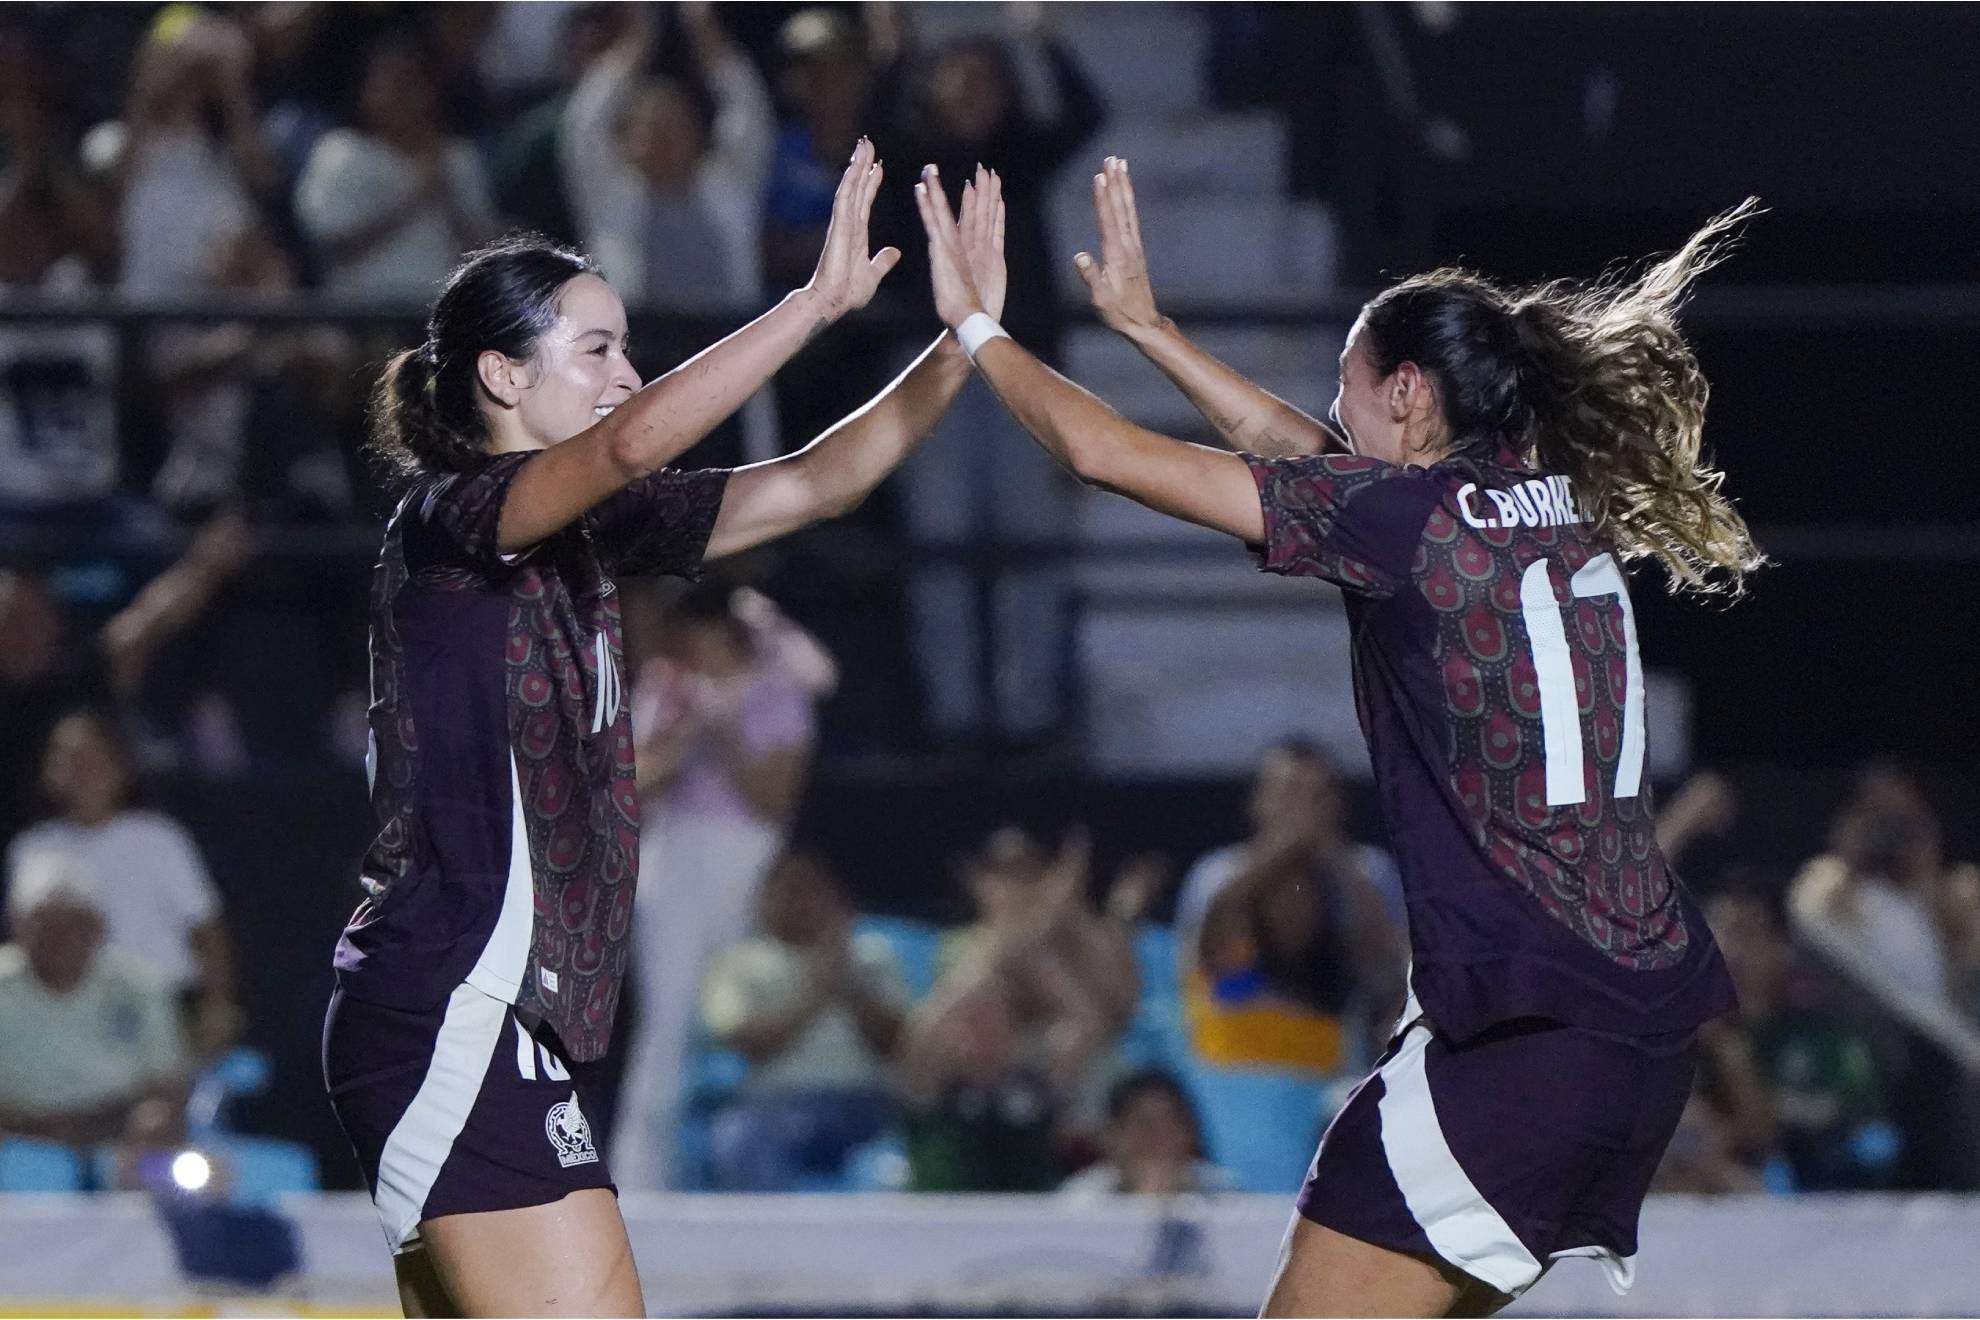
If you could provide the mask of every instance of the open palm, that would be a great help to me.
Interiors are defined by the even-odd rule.
[[[808,288],[819,297],[827,314],[835,318],[865,306],[873,297],[882,279],[900,261],[900,250],[891,246],[869,255],[869,221],[873,201],[885,173],[871,142],[862,136],[836,191],[823,250]]]
[[[929,241],[930,272],[938,315],[953,329],[977,311],[1000,317],[1007,287],[1007,270],[1003,253],[1005,214],[999,177],[979,166],[976,177],[965,184],[960,222],[951,212],[935,165],[928,165],[915,188],[916,203]]]
[[[1088,290],[1093,308],[1107,326],[1122,333],[1154,326],[1159,320],[1140,232],[1132,183],[1125,160],[1109,156],[1093,180],[1093,195],[1100,240],[1100,260],[1083,251],[1075,256],[1075,264]]]

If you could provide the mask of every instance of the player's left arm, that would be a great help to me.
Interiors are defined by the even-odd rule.
[[[1074,261],[1101,322],[1122,335],[1168,377],[1232,448],[1273,458],[1349,451],[1345,441],[1323,422],[1253,382],[1189,339],[1174,321],[1158,312],[1140,231],[1138,211],[1126,160],[1110,155],[1092,181],[1100,250],[1098,259],[1084,251]]]
[[[970,376],[970,364],[952,334],[944,334],[879,395],[795,454],[737,469],[729,479],[705,556],[712,559],[751,548],[821,520],[842,515],[854,509],[927,438]],[[953,246],[988,305],[1001,311],[1007,276],[1003,253],[1005,214],[999,177],[979,166],[975,178],[965,185],[960,225],[950,224]]]

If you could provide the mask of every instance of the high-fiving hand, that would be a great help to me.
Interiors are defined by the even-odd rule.
[[[823,250],[807,290],[818,297],[822,313],[834,319],[865,306],[873,297],[882,279],[900,260],[902,253],[891,245],[870,256],[868,227],[872,204],[884,175],[872,142],[862,136],[836,191]]]
[[[1007,283],[1007,270],[1004,257],[1005,212],[999,176],[979,166],[975,177],[964,185],[960,221],[952,214],[935,165],[927,165],[915,187],[916,202],[929,240],[930,269],[937,313],[953,329],[974,313],[985,312],[994,319],[1002,315]]]
[[[1159,321],[1141,237],[1133,188],[1125,159],[1108,156],[1093,181],[1094,206],[1100,237],[1100,260],[1085,251],[1075,255],[1075,265],[1088,290],[1094,310],[1108,327],[1124,334],[1154,327]]]

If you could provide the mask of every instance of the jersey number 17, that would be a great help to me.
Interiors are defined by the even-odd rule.
[[[1553,566],[1543,558],[1529,565],[1521,579],[1521,608],[1532,651],[1540,700],[1548,806],[1582,804],[1588,795],[1581,725],[1571,654],[1561,610],[1555,599]],[[1642,668],[1633,611],[1623,576],[1611,554],[1603,553],[1588,561],[1569,581],[1574,598],[1615,596],[1620,606],[1626,662],[1623,725],[1612,798],[1620,799],[1638,796],[1646,747]]]

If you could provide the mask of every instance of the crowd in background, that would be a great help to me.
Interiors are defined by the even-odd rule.
[[[806,630],[760,593],[720,585],[628,599],[644,824],[635,1005],[610,1157],[623,1187],[1209,1192],[1257,1185],[1272,1160],[1295,1183],[1329,1112],[1383,1046],[1404,997],[1408,919],[1393,861],[1349,829],[1344,780],[1320,748],[1292,739],[1268,748],[1229,845],[1192,859],[1143,854],[1099,876],[1087,834],[1005,827],[948,841],[973,920],[941,931],[871,912],[792,828],[842,671],[871,668],[871,632]],[[636,311],[721,312],[758,305],[809,275],[841,163],[861,132],[879,137],[898,178],[927,159],[959,178],[980,158],[1005,177],[1014,303],[1049,312],[1059,248],[1046,232],[1044,184],[1090,142],[1106,107],[1040,7],[1015,7],[1005,30],[925,48],[905,7],[350,5],[104,7],[78,25],[33,6],[0,18],[0,296],[273,301],[300,290],[411,314],[466,248],[516,224],[589,249]],[[211,607],[244,573],[264,566],[249,524],[344,523],[366,511],[372,478],[355,460],[364,368],[405,337],[397,328],[152,323],[127,359],[107,324],[72,321],[0,324],[0,516],[10,528],[195,529],[184,555],[138,584],[27,561],[0,572],[0,842],[6,843],[6,943],[0,958],[0,1138],[113,1152],[99,1186],[137,1178],[131,1153],[185,1142],[199,1086],[250,1034],[223,906],[194,834],[146,797],[161,775],[225,784],[299,757],[362,758],[362,672],[348,622],[342,665],[300,665],[258,629],[212,632]],[[1704,1034],[1700,1083],[1662,1181],[1691,1192],[1980,1185],[1980,871],[1942,856],[1938,820],[1915,779],[1871,766],[1798,876],[1754,874],[1714,851],[1740,809],[1725,780],[1701,775],[1664,804],[1660,833],[1680,872],[1696,877],[1742,993],[1741,1013]],[[901,355],[878,334],[852,326],[802,359],[715,444],[713,462],[778,452],[865,399]],[[930,466],[874,517],[922,530],[954,523],[953,466]],[[911,254],[886,288],[902,307],[926,303],[904,189],[875,214],[875,237]],[[915,626],[931,654],[952,653],[960,590],[931,577]],[[238,652],[291,685],[272,715],[212,655]],[[937,724],[967,726],[970,683],[923,675]],[[1016,477],[1020,515],[1054,517],[1050,471]],[[204,653],[189,661],[173,644],[204,629]],[[1049,618],[1055,586],[1028,587]]]

